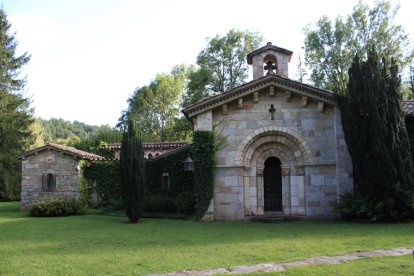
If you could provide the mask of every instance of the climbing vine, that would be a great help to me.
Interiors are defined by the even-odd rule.
[[[86,179],[96,183],[96,190],[101,198],[100,205],[105,205],[112,202],[120,202],[119,177],[119,161],[115,160],[116,161],[90,161],[85,164],[83,171],[83,177]]]
[[[79,179],[79,195],[80,193],[79,201],[80,205],[84,208],[89,208],[93,206],[92,193],[92,187],[91,185],[84,176],[83,172],[87,164],[85,160],[81,160],[79,163],[79,166],[82,172]]]
[[[195,131],[193,135],[193,143],[191,151],[193,157],[194,163],[195,183],[194,192],[196,204],[195,207],[195,220],[200,220],[207,212],[211,201],[214,195],[214,175],[216,162],[215,161],[215,144],[214,133],[210,131]]]
[[[194,173],[192,172],[184,171],[184,161],[190,154],[191,146],[187,146],[170,153],[168,153],[153,160],[147,160],[145,170],[146,168],[146,180],[144,206],[144,211],[152,213],[176,213],[190,215],[194,214],[195,199],[194,198]],[[163,182],[162,174],[168,174],[169,182],[167,188]]]

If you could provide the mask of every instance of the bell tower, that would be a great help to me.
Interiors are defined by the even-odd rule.
[[[249,65],[252,65],[253,71],[253,80],[257,79],[264,76],[268,74],[276,74],[288,78],[288,62],[290,62],[293,52],[273,45],[270,41],[266,45],[256,50],[247,55],[247,61]]]

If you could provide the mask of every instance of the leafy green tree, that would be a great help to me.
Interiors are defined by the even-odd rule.
[[[298,59],[297,71],[298,77],[298,81],[303,83],[305,78],[307,75],[307,73],[303,63],[300,55],[299,54]]]
[[[112,143],[120,143],[122,140],[122,133],[118,130],[113,129],[108,126],[101,126],[95,130],[85,138],[73,141],[72,143],[67,144],[76,148],[86,151],[92,152],[105,157],[112,158],[114,153],[106,148],[107,144]]]
[[[413,203],[414,181],[414,173],[410,150],[410,146],[404,122],[404,116],[398,92],[400,88],[401,81],[398,72],[398,67],[394,60],[389,65],[384,57],[381,62],[373,46],[366,61],[362,61],[356,56],[349,71],[349,81],[347,93],[337,97],[341,112],[346,141],[353,161],[355,191],[360,194],[366,203],[364,214],[373,219],[390,219],[400,220],[414,216]]]
[[[122,127],[127,121],[129,117],[137,122],[144,136],[144,141],[151,141],[158,140],[164,142],[172,139],[175,119],[180,117],[179,108],[179,103],[180,97],[184,90],[186,83],[186,68],[181,65],[173,68],[170,74],[163,73],[157,74],[155,79],[148,86],[144,86],[137,89],[128,101],[129,106],[127,110],[120,119],[118,127]]]
[[[346,92],[348,79],[348,70],[351,65],[353,57],[357,54],[361,57],[366,57],[368,50],[374,47],[380,56],[385,57],[390,60],[392,57],[401,68],[410,63],[414,55],[414,51],[410,43],[407,35],[401,26],[393,23],[394,18],[398,11],[399,6],[392,10],[391,1],[378,1],[372,9],[367,5],[360,2],[355,6],[352,14],[345,19],[338,17],[332,22],[326,15],[317,21],[315,30],[308,26],[305,30],[305,62],[311,71],[310,79],[317,86],[342,94]]]
[[[102,148],[100,147],[101,143],[120,143],[122,140],[122,132],[112,128],[108,125],[94,126],[96,125],[90,125],[77,121],[72,122],[61,119],[52,118],[48,120],[40,119],[41,125],[37,130],[39,135],[45,142],[52,142],[75,147],[79,149],[99,154],[102,154]]]
[[[216,93],[222,93],[239,85],[245,82],[248,75],[248,66],[246,60],[247,54],[257,48],[263,40],[260,34],[246,30],[244,31],[232,29],[225,36],[216,36],[208,41],[207,45],[199,54],[197,58],[198,69],[189,74],[189,80],[188,89],[183,102],[183,107],[193,103],[204,97],[210,96]]]
[[[32,134],[30,128],[33,123],[32,115],[33,111],[30,107],[30,100],[24,96],[22,92],[26,82],[25,78],[19,78],[22,67],[29,62],[30,56],[26,53],[20,56],[16,56],[16,52],[17,42],[10,30],[10,25],[7,20],[5,12],[0,8],[0,200],[11,199],[15,199],[19,197],[20,189],[20,164],[16,157],[17,154],[27,149],[32,142]]]
[[[185,92],[182,94],[181,107],[183,108],[199,101],[204,98],[208,97],[211,93],[206,88],[211,81],[211,76],[207,70],[202,68],[196,69],[196,66],[190,66],[188,73],[188,81]]]
[[[142,213],[143,197],[144,193],[143,190],[145,178],[144,173],[145,172],[144,165],[144,155],[142,143],[139,135],[135,129],[134,123],[132,120],[128,120],[127,128],[123,135],[120,158],[120,185],[121,193],[124,203],[126,214],[131,223],[137,223]]]
[[[37,148],[43,146],[45,143],[44,130],[42,126],[41,122],[37,117],[30,126],[29,128],[31,133],[32,133],[32,137],[30,137],[31,145],[28,147],[31,149]]]

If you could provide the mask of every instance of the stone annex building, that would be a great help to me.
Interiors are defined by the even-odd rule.
[[[45,199],[52,196],[63,197],[61,196],[75,197],[79,197],[79,181],[81,173],[80,164],[80,160],[103,160],[104,158],[98,155],[83,151],[74,148],[56,144],[48,143],[42,147],[21,154],[17,157],[22,159],[21,201],[21,209],[29,209],[32,203],[39,199]],[[93,197],[97,197],[96,191],[93,188]]]

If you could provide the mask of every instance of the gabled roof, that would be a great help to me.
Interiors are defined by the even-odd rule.
[[[288,56],[288,61],[290,62],[293,52],[289,50],[272,45],[272,43],[268,41],[267,45],[253,51],[247,55],[247,63],[251,65],[253,61],[253,57],[261,53],[270,49],[277,52],[280,52]]]
[[[24,158],[31,155],[40,153],[40,152],[48,150],[53,150],[78,157],[79,158],[89,160],[105,160],[105,158],[101,156],[88,152],[77,149],[76,148],[52,143],[46,143],[44,146],[25,152],[17,156],[17,158]]]
[[[248,95],[267,87],[272,86],[291,91],[294,93],[311,98],[323,102],[332,106],[336,106],[336,101],[333,92],[302,83],[276,74],[269,74],[262,77],[215,96],[210,97],[187,107],[182,112],[189,118],[221,105],[226,104],[237,99]]]

